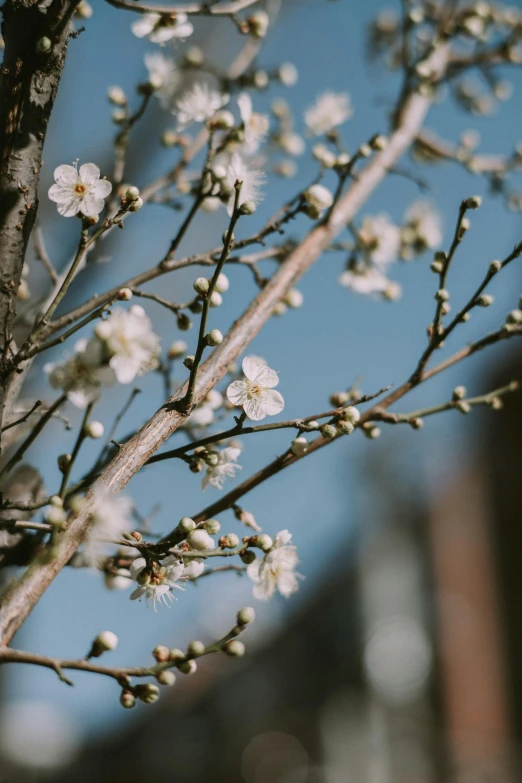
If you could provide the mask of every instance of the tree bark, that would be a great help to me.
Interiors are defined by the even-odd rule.
[[[16,312],[16,298],[29,238],[34,225],[38,204],[37,196],[45,136],[64,64],[70,31],[69,19],[78,3],[73,0],[54,0],[48,8],[42,8],[33,0],[6,0],[2,8],[3,17],[2,32],[6,45],[0,73],[0,369],[0,428],[2,423],[9,376],[5,366],[10,350],[12,325]],[[39,51],[43,39],[49,39],[50,47],[48,52]]]

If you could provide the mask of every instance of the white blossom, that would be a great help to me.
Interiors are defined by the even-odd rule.
[[[203,572],[205,568],[205,561],[199,558],[191,558],[185,565],[185,571],[184,573],[187,579],[194,579],[200,576]]]
[[[185,39],[193,33],[193,25],[189,22],[186,14],[182,13],[178,13],[170,15],[166,14],[147,13],[140,16],[131,26],[132,31],[135,36],[140,38],[147,37],[151,42],[163,45],[168,41],[175,38]]]
[[[237,101],[244,130],[244,141],[241,146],[244,152],[249,155],[254,154],[259,149],[260,145],[268,132],[270,123],[268,115],[258,113],[253,111],[252,100],[249,94],[244,92],[238,96]]]
[[[49,382],[54,389],[62,389],[66,394],[69,400],[77,407],[83,409],[98,399],[103,385],[109,386],[115,383],[116,377],[113,369],[108,364],[102,364],[103,358],[103,345],[95,338],[88,341],[84,338],[75,344],[75,353],[62,364],[49,363],[44,366],[44,370],[48,375]]]
[[[156,366],[159,347],[159,339],[152,329],[152,324],[141,306],[135,305],[128,310],[121,308],[115,308],[107,319],[98,324],[95,330],[96,336],[102,341],[107,352],[110,357],[109,363],[120,383],[131,383],[137,375],[142,375]]]
[[[260,170],[253,168],[237,153],[233,153],[226,162],[226,175],[225,180],[229,186],[233,189],[237,181],[242,182],[240,197],[240,204],[244,203],[248,201],[252,202],[257,206],[261,198],[260,188],[265,179],[264,175]],[[232,192],[227,208],[228,214],[232,216],[235,200],[235,191]]]
[[[237,470],[241,470],[241,466],[237,464],[237,460],[241,452],[241,448],[230,447],[226,447],[219,452],[219,461],[217,465],[213,466],[207,466],[206,472],[202,480],[202,487],[203,491],[210,485],[222,490],[226,477],[234,478]]]
[[[62,165],[56,168],[54,172],[55,184],[50,187],[48,193],[49,199],[56,203],[59,214],[65,217],[73,217],[80,212],[86,217],[97,218],[104,207],[104,199],[112,192],[112,184],[105,179],[100,179],[100,169],[93,163],[83,164],[78,171],[77,162],[73,165]]]
[[[160,52],[153,52],[145,55],[144,61],[149,74],[149,82],[154,87],[155,93],[164,109],[170,109],[173,96],[178,87],[180,80],[180,76],[173,59],[165,56]]]
[[[284,400],[281,394],[273,389],[279,383],[278,373],[269,368],[265,362],[257,357],[244,357],[242,367],[245,379],[232,382],[227,389],[227,396],[230,402],[237,406],[242,406],[248,418],[257,421],[264,419],[268,415],[276,415],[282,411],[284,406]]]
[[[96,496],[93,509],[91,513],[92,525],[83,545],[83,558],[90,567],[97,567],[106,554],[111,542],[122,538],[123,533],[130,531],[134,525],[132,516],[133,502],[129,497],[118,496],[106,491],[99,491]]]
[[[349,95],[345,93],[326,92],[317,98],[316,103],[311,107],[306,110],[304,117],[305,123],[310,133],[317,136],[328,133],[338,126],[342,124],[351,117],[353,113]]]
[[[290,543],[292,537],[288,530],[282,530],[275,537],[273,548],[262,558],[257,558],[247,567],[247,574],[255,584],[253,592],[255,598],[262,600],[267,600],[278,590],[283,596],[288,597],[298,590],[298,575],[294,572],[299,561],[295,546]]]
[[[216,112],[228,103],[229,99],[229,95],[221,93],[210,88],[208,84],[204,83],[196,83],[193,87],[176,101],[175,113],[177,114],[178,124],[178,131],[185,130],[192,122],[204,122],[214,116]]]
[[[400,296],[400,285],[391,282],[380,270],[374,267],[364,267],[360,269],[347,270],[341,274],[339,280],[340,284],[355,291],[355,292],[366,295],[371,294],[380,294],[385,295],[389,291],[391,285],[395,295],[393,298]]]
[[[381,266],[385,265],[397,259],[399,255],[401,238],[401,233],[399,227],[392,223],[388,215],[383,213],[377,215],[365,217],[360,228],[359,235],[367,250],[369,257],[376,265]]]
[[[434,249],[438,247],[443,239],[440,215],[436,210],[429,202],[420,200],[415,202],[410,206],[405,215],[405,219],[406,225],[414,230],[418,241],[427,248]]]
[[[171,555],[164,560],[162,566],[151,573],[148,580],[143,584],[139,584],[131,594],[129,599],[133,600],[145,598],[146,603],[152,602],[155,612],[157,603],[164,603],[167,607],[175,598],[173,594],[173,589],[184,589],[176,582],[185,575],[185,567],[175,556]],[[130,569],[131,577],[137,581],[142,573],[147,567],[146,558],[137,558],[131,564]]]

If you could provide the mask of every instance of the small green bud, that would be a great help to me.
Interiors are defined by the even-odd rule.
[[[176,675],[170,670],[163,670],[156,675],[156,679],[159,684],[166,686],[174,686],[176,679]]]
[[[52,49],[52,44],[51,40],[47,37],[42,37],[37,41],[36,48],[37,52],[44,54],[48,53]]]
[[[341,419],[345,421],[351,422],[352,424],[356,424],[360,419],[360,412],[357,408],[353,406],[349,406],[344,409],[341,413]]]
[[[134,707],[136,703],[136,699],[133,693],[127,690],[123,690],[120,696],[120,704],[126,709],[130,709]]]
[[[193,355],[187,355],[184,360],[183,363],[186,368],[190,370],[191,370],[194,365],[195,360],[195,356]]]
[[[232,657],[240,657],[244,656],[245,652],[245,645],[240,641],[235,639],[227,642],[224,647],[224,652],[228,655]]]
[[[152,654],[157,662],[165,662],[169,660],[169,649],[164,645],[157,645],[154,649]]]
[[[192,641],[188,644],[187,651],[187,656],[195,657],[200,656],[205,652],[205,645],[200,641],[196,640]]]
[[[247,550],[243,550],[240,554],[240,558],[244,564],[248,565],[252,563],[256,558],[256,556],[254,552],[250,549],[245,549]]]
[[[185,331],[189,330],[192,326],[192,322],[187,315],[183,313],[179,313],[177,317],[177,325],[180,330]]]
[[[221,528],[221,524],[218,520],[214,519],[210,519],[205,522],[203,526],[210,535],[216,535],[220,532]]]
[[[189,675],[195,673],[197,669],[197,665],[195,660],[192,659],[190,660],[179,663],[177,668],[184,674]]]
[[[219,543],[220,547],[230,549],[234,549],[239,546],[240,541],[238,536],[234,533],[230,533],[220,538]]]
[[[337,430],[335,426],[328,424],[326,424],[321,427],[320,431],[323,438],[334,438],[337,434]]]
[[[459,400],[463,399],[466,395],[467,394],[467,390],[465,386],[461,385],[454,387],[452,394],[452,399],[455,400]]]
[[[144,684],[139,684],[135,686],[135,690],[136,694],[141,701],[145,703],[150,704],[156,702],[159,698],[160,694],[158,686],[154,684],[150,683]]]
[[[223,336],[219,329],[212,329],[205,337],[205,341],[207,345],[213,347],[219,345],[223,342]]]
[[[196,529],[196,524],[193,519],[187,517],[183,517],[180,521],[178,526],[181,531],[186,534],[190,533],[192,530]]]
[[[492,304],[494,300],[493,296],[492,296],[488,294],[483,294],[476,300],[476,304],[479,306],[483,307],[487,307],[491,305]]]
[[[242,203],[239,208],[240,215],[250,215],[254,214],[256,210],[256,206],[254,202],[250,200]]]
[[[255,537],[255,546],[256,546],[263,551],[269,551],[273,544],[272,538],[266,534],[261,534]]]
[[[440,302],[445,302],[449,300],[450,296],[449,292],[445,289],[440,289],[436,292],[435,297],[435,299]]]
[[[193,286],[194,290],[200,295],[206,295],[209,289],[210,284],[207,278],[203,277],[199,277],[194,281]]]
[[[465,202],[466,207],[470,209],[477,209],[481,206],[482,202],[482,198],[480,196],[476,195],[468,198]]]
[[[457,410],[463,414],[467,414],[471,412],[471,408],[470,404],[465,401],[462,401],[462,400],[457,402],[456,406],[455,406]]]
[[[130,202],[133,202],[140,197],[140,189],[135,186],[129,186],[126,191],[125,195],[126,199]]]
[[[170,650],[169,655],[169,661],[176,663],[177,662],[185,659],[185,653],[180,649],[178,648],[174,648]]]
[[[489,268],[490,273],[495,273],[495,274],[500,271],[502,267],[502,263],[499,259],[491,261]]]
[[[354,430],[354,425],[350,421],[346,421],[341,419],[337,423],[337,429],[340,434],[350,435]]]
[[[254,621],[256,616],[254,608],[250,607],[245,607],[238,611],[237,616],[237,621],[238,625],[246,625]]]

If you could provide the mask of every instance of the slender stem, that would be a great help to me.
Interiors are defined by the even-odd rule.
[[[233,234],[234,228],[240,216],[239,209],[239,200],[242,183],[236,181],[235,188],[235,196],[233,210],[220,258],[217,263],[212,277],[210,282],[208,291],[203,302],[197,346],[193,365],[191,369],[186,396],[181,403],[188,412],[193,404],[194,394],[198,370],[206,345],[206,335],[207,321],[211,298],[216,286],[218,278],[221,272],[229,254],[233,239]]]
[[[33,413],[42,405],[42,400],[37,400],[29,411],[28,411],[20,418],[2,427],[2,433],[17,425],[23,423],[28,420]]]
[[[48,409],[42,416],[31,432],[14,454],[3,467],[0,471],[0,480],[12,470],[22,459],[26,451],[33,443],[57,410],[65,403],[67,396],[64,394],[59,397]]]
[[[86,429],[87,424],[94,406],[94,403],[90,403],[86,408],[78,434],[73,450],[71,454],[71,458],[63,471],[62,481],[59,492],[59,497],[63,500],[66,494],[69,480],[75,462],[83,442],[87,436]]]

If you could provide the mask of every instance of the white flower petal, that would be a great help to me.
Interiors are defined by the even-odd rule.
[[[100,176],[100,169],[96,164],[92,163],[86,163],[81,166],[79,170],[79,175],[81,180],[83,184],[89,185],[93,185],[99,180]]]
[[[77,182],[78,178],[78,174],[77,170],[75,166],[69,165],[64,164],[56,168],[53,175],[55,180],[58,185],[63,185],[69,187]]]
[[[276,415],[282,411],[284,407],[284,400],[282,396],[278,391],[274,390],[269,390],[263,400],[262,404],[264,408],[266,414],[271,416]]]
[[[101,179],[94,183],[91,188],[91,195],[98,199],[106,198],[110,194],[112,190],[112,185],[107,179]]]
[[[81,211],[85,217],[91,217],[96,218],[104,208],[104,203],[103,199],[97,199],[93,197],[87,196],[80,202],[79,207]]]
[[[247,399],[243,404],[244,411],[248,418],[255,421],[259,421],[265,418],[267,414],[264,403],[257,399],[253,398],[251,399]]]
[[[146,562],[145,558],[141,557],[132,561],[129,567],[130,573],[132,579],[136,580],[140,573],[146,566]]]
[[[238,406],[242,405],[248,400],[247,393],[247,388],[245,382],[240,380],[232,382],[227,389],[227,397],[232,404]]]

